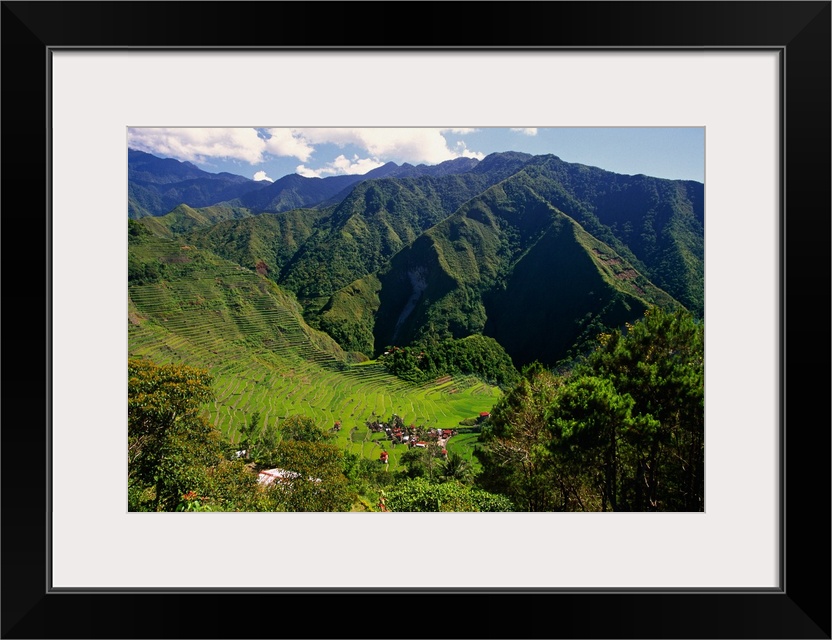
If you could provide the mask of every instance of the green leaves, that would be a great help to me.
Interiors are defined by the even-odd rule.
[[[685,311],[666,312],[654,307],[640,320],[620,331],[601,335],[596,350],[571,372],[560,377],[538,366],[527,368],[520,383],[501,400],[493,410],[489,427],[482,433],[483,448],[478,454],[485,470],[478,481],[482,487],[509,495],[519,507],[531,510],[555,510],[695,511],[704,510],[704,326]]]
[[[473,335],[460,339],[449,339],[438,342],[429,340],[412,346],[402,347],[391,347],[379,358],[389,372],[403,379],[418,383],[457,373],[474,375],[491,383],[504,386],[512,385],[518,378],[518,374],[510,358],[503,348],[492,338],[480,335]]]
[[[277,446],[273,455],[272,464],[276,467],[289,472],[284,480],[275,483],[270,491],[278,506],[278,510],[324,512],[349,510],[354,497],[347,478],[344,474],[344,462],[343,451],[335,445],[318,442],[291,440],[283,440]]]
[[[561,510],[568,499],[558,478],[559,469],[553,465],[548,447],[552,437],[547,421],[551,405],[562,383],[561,379],[536,364],[525,369],[522,380],[493,407],[488,423],[481,435],[481,448],[475,452],[484,469],[476,481],[479,487],[508,496],[519,510],[529,511]]]
[[[450,451],[440,471],[440,477],[446,480],[455,480],[467,485],[473,479],[473,472],[470,463],[459,454]]]
[[[207,468],[218,463],[222,456],[222,444],[219,432],[211,427],[200,413],[202,404],[212,398],[211,376],[205,371],[181,365],[157,365],[146,360],[130,359],[128,363],[128,475],[132,482],[134,495],[143,488],[154,488],[154,509],[159,510],[173,510],[180,501],[180,496],[187,492],[207,488]]]
[[[551,407],[550,426],[555,436],[551,447],[557,455],[578,457],[585,466],[592,464],[600,471],[594,481],[603,497],[602,508],[639,511],[652,510],[690,511],[704,509],[704,326],[685,311],[665,312],[658,308],[647,310],[643,319],[627,326],[625,331],[603,336],[597,349],[576,370]]]
[[[308,417],[299,415],[294,415],[288,417],[280,423],[279,428],[284,441],[290,440],[298,442],[317,443],[323,443],[331,441],[334,436],[316,424],[315,421]]]
[[[591,376],[581,376],[573,379],[563,386],[550,408],[551,418],[548,425],[555,432],[557,441],[576,441],[588,446],[597,440],[606,438],[608,430],[625,428],[630,420],[634,401],[630,394],[620,395],[610,380]]]
[[[514,511],[511,500],[503,496],[495,495],[479,489],[469,487],[457,481],[451,481],[443,483],[433,483],[424,478],[414,478],[401,483],[386,492],[386,505],[388,510],[395,512],[449,512]]]

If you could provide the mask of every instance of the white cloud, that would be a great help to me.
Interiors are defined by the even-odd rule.
[[[537,136],[538,128],[511,128],[510,130],[513,132],[521,133],[525,135],[532,136]]]
[[[331,175],[358,174],[362,175],[374,169],[383,165],[384,163],[372,158],[360,158],[355,154],[352,159],[346,158],[342,153],[333,161],[328,163],[323,167],[319,169],[313,169],[300,164],[295,171],[300,175],[306,177],[325,177]]]
[[[281,128],[271,128],[266,130],[270,137],[265,142],[267,151],[273,155],[295,157],[303,162],[307,162],[314,151],[314,149],[300,130]]]
[[[204,162],[212,158],[242,160],[253,165],[262,162],[266,144],[253,128],[129,128],[128,133],[128,146],[146,152],[193,162]]]
[[[313,145],[329,143],[341,146],[352,145],[366,152],[367,155],[382,163],[389,161],[434,164],[461,156],[456,147],[450,147],[443,133],[449,132],[460,133],[474,131],[470,129],[406,128],[310,128],[291,130],[293,135],[298,135]]]
[[[473,158],[480,160],[484,158],[485,154],[481,152],[476,152],[468,150],[466,145],[464,141],[461,140],[456,143],[457,156]]]
[[[253,176],[253,180],[258,181],[263,181],[274,182],[274,180],[268,176],[265,171],[257,171]]]
[[[301,164],[296,167],[295,173],[303,177],[314,178],[321,177],[319,171],[314,170],[307,167]]]
[[[242,161],[255,165],[268,160],[269,156],[297,158],[301,163],[296,170],[300,175],[317,176],[352,174],[362,174],[389,161],[416,164],[434,164],[460,157],[483,158],[485,154],[468,149],[464,141],[448,142],[446,135],[460,136],[477,130],[467,128],[271,128],[259,130],[252,128],[134,128],[128,130],[128,146],[159,155],[197,163],[210,163],[211,158]],[[315,157],[322,153],[318,146],[328,144],[343,148],[349,146],[349,153],[358,152],[351,159],[343,154],[333,160],[329,157]],[[262,171],[255,174],[255,180],[272,180]]]

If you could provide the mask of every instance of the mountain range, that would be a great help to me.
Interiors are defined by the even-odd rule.
[[[407,345],[480,334],[495,338],[519,367],[537,360],[550,367],[585,351],[600,332],[638,319],[649,306],[684,307],[700,317],[704,316],[704,184],[617,173],[564,161],[555,156],[508,152],[492,154],[479,161],[465,157],[433,166],[388,163],[366,174],[316,178],[289,175],[272,182],[256,181],[226,173],[212,174],[187,163],[128,150],[128,216],[157,238],[194,249],[250,271],[295,299],[303,326],[330,334],[341,350],[372,359],[393,345]],[[148,269],[164,279],[148,255],[131,254],[132,286],[138,287]]]

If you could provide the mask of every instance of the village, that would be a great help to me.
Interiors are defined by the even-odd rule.
[[[385,433],[392,446],[403,445],[409,447],[417,447],[426,448],[432,445],[440,449],[443,456],[447,457],[447,443],[449,439],[459,433],[457,429],[430,428],[418,427],[412,424],[405,427],[403,420],[397,415],[393,414],[389,422],[381,422],[377,420],[370,421],[366,423],[372,433]],[[389,453],[384,449],[380,454],[380,460],[384,463],[388,463]],[[478,423],[491,416],[487,411],[479,414]]]
[[[432,428],[419,427],[413,424],[406,425],[400,416],[393,414],[388,422],[383,422],[376,419],[365,423],[371,433],[386,433],[386,440],[392,443],[392,449],[399,445],[409,447],[417,447],[422,448],[435,447],[439,449],[442,456],[448,457],[447,444],[448,440],[460,432],[456,429]],[[280,483],[289,483],[300,475],[284,469],[268,469],[259,472],[258,482],[267,485],[272,484],[276,481]],[[381,441],[377,441],[378,446],[382,448],[378,460],[384,464],[389,464],[389,453],[384,447]],[[481,412],[475,422],[481,423],[490,417],[490,412]],[[336,421],[330,431],[332,433],[340,431],[342,427],[341,421]],[[319,482],[321,480],[309,478]]]

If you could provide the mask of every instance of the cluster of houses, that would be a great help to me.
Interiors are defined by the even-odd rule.
[[[411,425],[405,426],[399,417],[394,415],[390,423],[375,421],[367,423],[372,433],[382,432],[387,435],[387,439],[395,445],[400,444],[412,447],[426,447],[430,444],[434,443],[440,446],[444,447],[449,438],[457,434],[457,430],[436,428],[428,429]]]
[[[441,455],[447,457],[448,453],[446,446],[449,438],[457,434],[456,430],[438,428],[426,430],[412,426],[403,428],[388,427],[384,429],[387,433],[394,446],[397,444],[404,444],[409,447],[413,447],[426,448],[431,445],[435,445],[441,449]],[[389,464],[389,454],[385,449],[380,453],[379,460],[384,464]]]
[[[401,418],[394,414],[388,423],[378,421],[366,422],[372,433],[384,432],[387,436],[387,440],[392,442],[394,446],[398,444],[405,445],[409,447],[420,447],[425,448],[432,444],[441,448],[441,453],[447,457],[447,441],[459,432],[454,429],[430,428],[418,427],[413,424],[406,426]],[[288,484],[301,477],[299,473],[279,468],[259,471],[258,481],[261,485],[282,484]],[[379,458],[382,463],[388,464],[389,455],[386,450],[382,450]],[[477,422],[482,422],[490,417],[489,412],[481,412]],[[336,421],[330,431],[335,432],[340,431],[342,425],[340,421]],[[238,457],[246,455],[246,450],[236,452]],[[308,480],[319,483],[322,479],[309,477]]]

